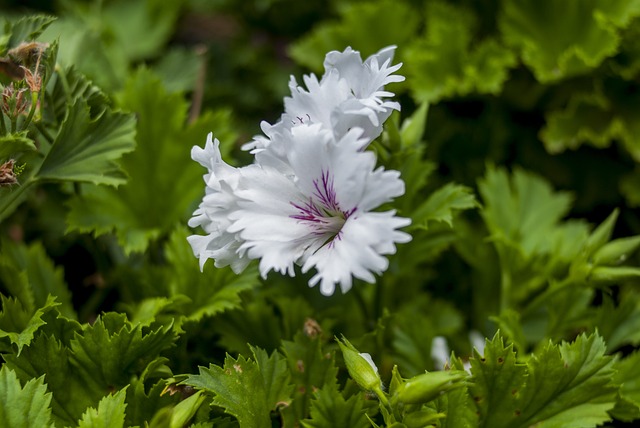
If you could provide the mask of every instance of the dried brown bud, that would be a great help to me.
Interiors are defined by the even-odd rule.
[[[305,335],[310,338],[314,339],[322,334],[322,329],[315,319],[310,318],[306,318],[303,329]]]
[[[12,117],[16,117],[24,113],[28,105],[28,98],[25,96],[26,88],[16,89],[13,83],[3,88],[2,95],[2,101],[0,105],[1,110],[8,116]]]
[[[24,42],[16,47],[8,51],[8,56],[16,62],[28,68],[37,67],[39,65],[41,57],[49,46],[49,43],[33,42]]]
[[[10,186],[18,183],[18,181],[14,170],[15,160],[11,159],[0,166],[0,187],[6,186]]]
[[[42,79],[36,68],[35,73],[25,67],[21,66],[24,71],[24,79],[29,87],[31,91],[36,93],[40,91],[42,84]]]

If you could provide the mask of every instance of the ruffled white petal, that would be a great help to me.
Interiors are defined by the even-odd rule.
[[[285,99],[285,111],[280,120],[272,125],[264,121],[261,125],[263,134],[242,147],[255,155],[255,163],[242,168],[231,167],[222,160],[218,142],[209,135],[204,148],[193,147],[192,158],[208,169],[204,177],[206,189],[202,202],[189,221],[190,227],[201,227],[207,235],[192,235],[188,239],[202,267],[208,258],[214,259],[216,267],[229,266],[236,272],[242,271],[251,260],[258,259],[260,273],[265,278],[271,270],[294,277],[296,264],[305,272],[315,268],[316,273],[309,282],[310,287],[318,284],[322,294],[331,295],[338,286],[344,293],[352,287],[353,277],[372,283],[388,266],[386,255],[395,253],[397,243],[408,242],[412,237],[399,229],[410,224],[410,220],[394,216],[396,211],[370,212],[404,193],[404,185],[398,172],[376,168],[376,155],[363,149],[382,132],[382,124],[400,104],[385,99],[394,94],[384,90],[385,84],[402,81],[403,77],[394,74],[401,65],[391,65],[395,46],[382,50],[363,62],[359,53],[349,48],[342,52],[330,52],[325,59],[325,73],[320,81],[314,74],[303,78],[305,87],[301,87],[293,77],[290,82],[291,96]]]

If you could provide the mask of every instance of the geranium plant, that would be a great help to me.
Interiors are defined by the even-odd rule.
[[[60,2],[53,16],[8,13],[0,38],[0,426],[13,427],[563,427],[630,426],[640,419],[640,312],[636,170],[633,104],[625,100],[637,91],[639,7],[633,2],[493,2],[488,10],[468,2],[356,1],[301,5],[296,2],[176,2],[107,0],[90,5],[77,1]],[[287,55],[319,74],[296,68],[278,49],[286,39]]]

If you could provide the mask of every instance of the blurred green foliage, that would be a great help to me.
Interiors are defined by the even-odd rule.
[[[8,162],[17,182],[0,187],[0,354],[0,421],[7,426],[282,426],[533,426],[594,426],[611,420],[631,422],[640,418],[638,355],[640,319],[636,249],[640,246],[640,142],[639,138],[640,0],[480,0],[353,0],[349,1],[235,0],[37,1],[0,3],[0,15],[5,19],[0,36],[0,85],[18,92],[1,100],[0,166]],[[203,192],[202,169],[188,157],[191,146],[203,144],[209,131],[219,138],[225,159],[240,166],[249,158],[237,148],[259,130],[259,120],[277,121],[290,74],[321,71],[325,53],[350,46],[367,56],[393,43],[406,81],[392,86],[404,109],[387,121],[384,134],[371,146],[383,166],[400,171],[407,191],[392,207],[411,219],[412,242],[399,247],[376,286],[357,282],[351,293],[327,298],[305,285],[306,276],[258,278],[255,266],[240,275],[208,265],[201,272],[188,244],[185,224]],[[364,392],[350,379],[334,336],[342,334],[376,361],[388,402]],[[438,396],[410,403],[398,398],[427,371],[443,368],[432,358],[437,336],[445,336],[452,352],[448,367],[461,372],[463,383],[421,386]],[[487,337],[485,352],[472,351],[471,332]],[[37,78],[29,82],[19,65],[25,66]]]

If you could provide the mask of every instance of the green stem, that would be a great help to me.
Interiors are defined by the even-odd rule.
[[[31,122],[37,109],[38,97],[38,93],[31,93],[31,107],[28,115],[25,121],[22,125],[22,129],[27,129]]]
[[[507,258],[504,249],[497,246],[496,249],[498,256],[501,274],[500,275],[500,300],[499,313],[501,314],[511,307],[511,303],[512,276],[511,274],[510,267],[507,262]]]

